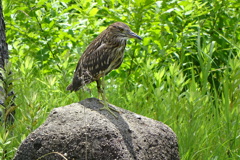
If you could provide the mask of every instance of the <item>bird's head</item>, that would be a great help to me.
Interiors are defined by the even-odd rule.
[[[132,31],[129,26],[124,23],[120,22],[116,22],[116,23],[111,24],[108,28],[111,33],[115,36],[117,36],[117,37],[122,39],[135,38],[141,40],[142,40],[142,38]]]

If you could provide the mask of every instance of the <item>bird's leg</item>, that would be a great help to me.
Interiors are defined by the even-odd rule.
[[[113,112],[113,111],[118,112],[117,110],[108,106],[107,100],[105,96],[105,88],[104,77],[102,77],[102,82],[100,79],[95,82],[97,82],[98,94],[98,98],[100,94],[101,95],[103,102],[101,100],[100,102],[105,106],[100,109],[101,110],[106,110],[110,113],[115,117],[117,117]],[[102,89],[101,87],[102,85]]]
[[[100,95],[102,98],[103,90],[101,87],[101,80],[99,79],[100,80],[96,80],[98,92],[98,99],[100,99]]]

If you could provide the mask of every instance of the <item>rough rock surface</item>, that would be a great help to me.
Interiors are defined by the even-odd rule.
[[[13,160],[35,160],[41,157],[41,160],[60,160],[64,159],[63,156],[69,160],[150,160],[179,160],[178,149],[178,145],[175,133],[166,125],[161,122],[153,120],[112,105],[110,105],[121,113],[116,113],[119,118],[116,118],[105,110],[99,110],[102,106],[98,99],[94,98],[89,98],[77,103],[66,106],[53,109],[46,121],[46,122],[28,136],[21,144]]]

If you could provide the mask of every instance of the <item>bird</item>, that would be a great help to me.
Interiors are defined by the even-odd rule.
[[[126,45],[127,39],[132,38],[142,40],[142,38],[132,31],[128,25],[122,22],[116,22],[111,24],[94,39],[89,45],[83,53],[80,58],[76,67],[73,78],[71,84],[67,86],[67,90],[72,91],[77,91],[85,85],[95,81],[97,82],[98,98],[101,95],[103,101],[104,107],[100,108],[108,111],[116,117],[116,115],[112,111],[118,112],[114,109],[108,106],[106,99],[105,92],[104,87],[105,89],[104,77],[110,72],[115,69],[119,68],[123,61],[124,56],[124,52]]]

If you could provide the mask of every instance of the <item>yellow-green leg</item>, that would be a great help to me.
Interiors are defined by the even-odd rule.
[[[98,94],[98,98],[100,98],[100,94],[101,95],[103,102],[101,101],[99,102],[103,103],[104,107],[100,108],[100,110],[106,110],[110,113],[115,117],[117,117],[113,112],[113,111],[118,112],[117,110],[108,106],[108,104],[105,94],[105,87],[104,78],[103,76],[101,81],[100,79],[96,81],[97,83]],[[102,89],[101,87],[102,85]]]

